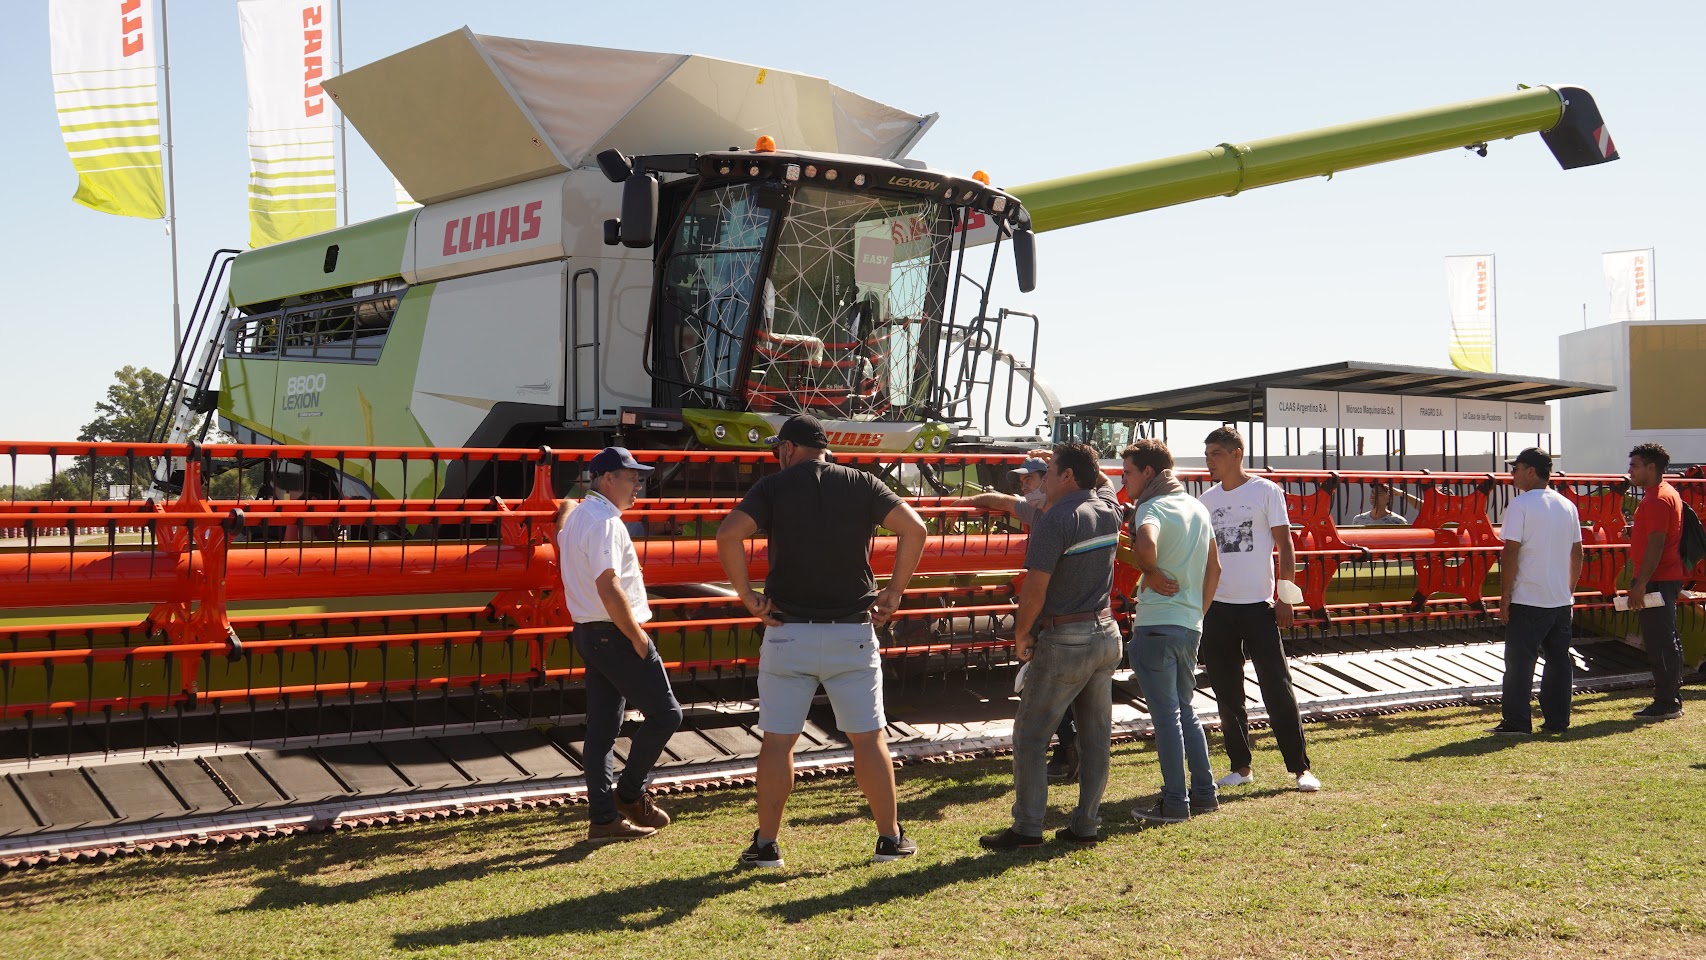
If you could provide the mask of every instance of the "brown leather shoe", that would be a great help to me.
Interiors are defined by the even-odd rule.
[[[655,828],[637,825],[624,818],[619,818],[608,823],[593,823],[589,825],[587,838],[589,842],[599,843],[640,839],[647,837],[656,832]]]
[[[631,803],[622,800],[619,796],[615,798],[615,805],[619,813],[628,820],[639,826],[654,829],[661,829],[671,823],[671,817],[663,810],[653,803],[648,793],[642,793],[639,799]]]

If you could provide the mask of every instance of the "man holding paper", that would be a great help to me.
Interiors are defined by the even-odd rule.
[[[1205,457],[1211,478],[1218,482],[1199,498],[1209,510],[1221,567],[1219,586],[1203,618],[1202,655],[1220,710],[1222,731],[1232,771],[1217,782],[1220,787],[1244,785],[1254,780],[1244,692],[1244,664],[1246,657],[1253,663],[1274,736],[1300,791],[1317,792],[1322,785],[1312,772],[1280,631],[1293,625],[1293,604],[1302,600],[1291,578],[1295,559],[1284,492],[1271,481],[1248,474],[1243,467],[1244,443],[1237,429],[1223,425],[1205,438]],[[1276,582],[1274,554],[1277,544],[1279,569],[1287,575]]]
[[[1676,602],[1687,575],[1681,557],[1683,503],[1675,488],[1663,479],[1670,462],[1668,451],[1658,443],[1642,443],[1629,452],[1629,476],[1633,485],[1643,490],[1643,497],[1635,513],[1630,543],[1631,584],[1628,593],[1627,609],[1639,611],[1641,630],[1654,677],[1654,702],[1633,715],[1640,720],[1665,720],[1682,716],[1681,688],[1682,654],[1676,627]],[[1660,595],[1660,603],[1650,604],[1645,600],[1649,590]]]

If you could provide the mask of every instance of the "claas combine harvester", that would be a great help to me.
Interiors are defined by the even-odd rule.
[[[327,81],[325,88],[421,207],[293,242],[214,256],[162,410],[159,444],[7,444],[14,475],[31,458],[89,481],[88,500],[3,504],[0,573],[0,862],[29,862],[129,824],[170,836],[192,815],[205,835],[252,829],[256,810],[295,809],[297,826],[567,797],[577,790],[581,670],[559,594],[550,516],[598,447],[620,441],[660,469],[630,519],[659,617],[651,626],[689,714],[667,757],[663,786],[741,777],[753,758],[754,622],[723,585],[713,537],[717,522],[772,461],[761,444],[785,415],[806,411],[825,419],[837,458],[881,474],[926,516],[931,534],[919,575],[886,641],[896,751],[920,756],[1002,746],[997,696],[954,692],[1011,682],[1012,576],[1023,565],[1024,530],[953,500],[994,486],[1052,424],[1058,403],[1034,368],[1040,320],[991,302],[997,284],[1036,285],[1035,233],[1538,131],[1565,169],[1617,159],[1591,96],[1577,87],[1546,87],[1005,189],[910,158],[932,122],[806,76],[715,60],[476,36],[463,29]],[[1498,541],[1487,515],[1509,494],[1482,475],[1394,476],[1427,502],[1414,530],[1338,532],[1331,517],[1344,475],[1278,474],[1292,500],[1306,606],[1293,652],[1353,658],[1477,642]],[[1300,694],[1320,712],[1451,699],[1497,685],[1467,662],[1407,669],[1349,660],[1315,676],[1300,668]],[[1612,590],[1625,549],[1617,478],[1570,478],[1592,533],[1583,591]],[[823,768],[847,762],[834,733],[812,724],[801,753]],[[95,477],[144,477],[130,500],[97,498]],[[1624,677],[1610,653],[1584,666],[1586,677]],[[1142,730],[1141,697],[1128,696],[1121,730]],[[894,542],[878,535],[871,562],[884,575]],[[236,444],[204,444],[212,419]],[[755,580],[766,568],[762,539],[751,546]]]

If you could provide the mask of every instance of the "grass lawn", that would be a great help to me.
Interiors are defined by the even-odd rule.
[[[451,957],[897,956],[916,957],[1706,957],[1706,697],[1689,689],[1686,719],[1642,726],[1628,716],[1645,702],[1642,690],[1577,698],[1574,729],[1562,737],[1491,738],[1496,705],[1310,725],[1311,752],[1326,789],[1315,796],[1293,792],[1269,736],[1261,736],[1256,783],[1224,792],[1222,812],[1177,825],[1139,828],[1125,812],[1159,783],[1148,745],[1117,747],[1099,847],[986,855],[975,838],[1006,826],[1011,774],[1005,758],[904,768],[900,778],[903,817],[923,850],[910,862],[869,864],[874,835],[849,776],[802,782],[791,803],[783,870],[737,873],[731,866],[754,825],[749,789],[663,800],[679,820],[654,840],[592,849],[584,844],[585,808],[508,814],[26,872],[0,877],[0,957],[33,958]],[[1071,804],[1076,787],[1053,788],[1055,812]]]

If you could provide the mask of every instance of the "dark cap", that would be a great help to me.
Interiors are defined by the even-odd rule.
[[[1049,465],[1041,457],[1028,457],[1019,466],[1009,471],[1009,473],[1022,475],[1031,474],[1046,473]]]
[[[653,467],[639,463],[627,448],[618,446],[609,446],[594,456],[588,466],[588,472],[595,476],[615,470],[624,468],[647,472],[653,471]]]
[[[1521,464],[1529,466],[1544,474],[1550,474],[1553,466],[1553,459],[1551,455],[1537,447],[1530,447],[1521,451],[1513,458],[1506,461],[1507,467],[1516,464]]]
[[[797,445],[819,449],[828,449],[829,442],[821,422],[814,416],[802,414],[790,417],[782,426],[776,435],[769,437],[765,441],[767,445],[774,446],[783,441],[791,442]]]

